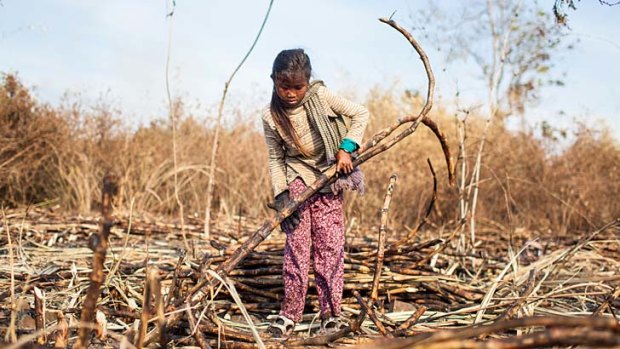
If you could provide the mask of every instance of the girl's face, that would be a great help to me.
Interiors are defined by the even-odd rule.
[[[287,76],[277,77],[274,81],[276,92],[281,101],[288,106],[295,106],[301,102],[305,95],[308,89],[308,79],[302,74],[295,74],[292,76]]]

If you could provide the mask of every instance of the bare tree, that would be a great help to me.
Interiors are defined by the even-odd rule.
[[[430,19],[419,23],[425,23],[427,34],[434,37],[434,42],[446,44],[438,46],[438,50],[444,52],[447,70],[456,62],[474,62],[480,81],[485,85],[487,94],[484,110],[485,125],[476,150],[467,152],[474,158],[465,158],[466,123],[464,118],[457,120],[459,126],[461,171],[460,176],[460,218],[469,222],[469,242],[472,247],[475,241],[476,223],[476,208],[479,194],[482,164],[486,140],[490,126],[494,124],[503,125],[509,116],[519,116],[523,126],[526,106],[536,102],[538,98],[538,92],[543,86],[551,84],[562,84],[556,79],[549,78],[553,67],[553,60],[560,51],[564,29],[554,24],[550,14],[529,1],[519,0],[485,0],[464,3],[457,8],[452,8],[449,13],[430,5],[428,12],[421,15]],[[445,18],[441,21],[430,20],[441,16],[457,18]]]

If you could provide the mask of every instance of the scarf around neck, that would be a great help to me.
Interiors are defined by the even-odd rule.
[[[318,94],[319,88],[325,86],[322,80],[316,80],[309,84],[308,90],[300,103],[306,112],[309,121],[319,133],[325,148],[327,163],[330,165],[336,161],[335,156],[339,149],[341,143],[347,131],[346,126],[341,118],[334,118],[331,121],[328,113]]]
[[[322,102],[318,94],[319,87],[324,87],[324,82],[320,80],[316,80],[309,84],[308,90],[300,103],[306,112],[309,121],[319,133],[324,145],[326,156],[327,164],[330,165],[336,162],[336,154],[339,150],[342,141],[347,132],[347,128],[342,117],[335,115],[331,119],[325,106]],[[358,191],[361,196],[365,192],[364,177],[360,169],[356,167],[351,174],[343,175],[339,175],[335,182],[331,185],[331,189],[334,194],[338,194],[344,190],[353,190]]]

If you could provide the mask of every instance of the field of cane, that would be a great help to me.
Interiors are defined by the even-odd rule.
[[[620,293],[620,179],[620,149],[618,142],[594,125],[584,125],[567,141],[552,131],[538,137],[532,132],[510,130],[496,121],[488,131],[479,181],[470,180],[484,123],[482,118],[471,114],[465,125],[439,105],[429,114],[447,139],[456,171],[456,184],[449,184],[444,155],[435,135],[422,127],[393,148],[362,165],[368,189],[364,196],[347,195],[344,314],[350,326],[331,336],[318,335],[318,303],[311,279],[304,320],[286,342],[272,339],[264,333],[271,316],[277,313],[282,295],[281,266],[284,237],[278,229],[238,262],[231,263],[271,213],[265,206],[271,196],[264,143],[256,110],[238,110],[238,120],[223,129],[215,176],[211,225],[207,237],[203,225],[214,119],[186,113],[182,99],[176,101],[173,112],[177,122],[176,166],[172,155],[171,126],[165,118],[136,129],[125,123],[119,113],[103,104],[89,109],[75,101],[56,108],[38,102],[16,76],[6,75],[0,87],[0,196],[3,204],[0,228],[0,342],[5,348],[74,346],[83,331],[93,329],[89,347],[138,347],[155,346],[217,348],[305,347],[321,345],[358,345],[369,348],[512,348],[564,346],[611,347],[620,345],[620,328],[616,316]],[[424,99],[413,93],[373,90],[365,98],[372,115],[367,135],[372,135],[400,116],[419,111]],[[470,217],[461,220],[463,204],[471,201],[472,188],[478,189],[474,228]],[[102,258],[100,232],[108,232],[102,270],[92,272],[95,259]],[[90,301],[97,322],[87,325],[78,320]],[[112,172],[116,190],[103,190],[102,179]],[[93,280],[100,283],[101,294],[89,299]],[[392,174],[399,176],[389,195],[385,195]],[[226,278],[215,272],[229,268]],[[458,137],[463,126],[467,136]]]

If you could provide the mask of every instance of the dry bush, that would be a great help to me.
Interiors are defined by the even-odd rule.
[[[174,197],[174,169],[172,161],[172,134],[169,120],[156,120],[133,131],[121,118],[121,114],[104,103],[86,110],[77,103],[55,109],[36,102],[14,76],[6,75],[0,90],[0,190],[3,204],[13,206],[55,199],[64,208],[83,212],[95,209],[100,195],[100,180],[106,170],[113,170],[120,178],[119,207],[128,209],[132,201],[135,209],[160,214],[174,214],[178,210]],[[553,155],[539,139],[528,133],[511,132],[499,124],[490,129],[483,161],[477,219],[480,223],[489,222],[503,230],[525,228],[562,234],[576,230],[587,230],[620,216],[618,169],[620,165],[620,149],[609,136],[584,128],[563,152]],[[448,187],[446,168],[439,144],[430,131],[421,126],[417,132],[380,156],[362,165],[366,177],[367,195],[348,194],[345,209],[349,218],[354,218],[361,224],[376,226],[387,180],[393,172],[399,175],[390,213],[394,230],[414,226],[428,205],[432,192],[432,178],[425,159],[430,158],[437,172],[439,183],[439,200],[430,219],[438,225],[454,222],[458,215],[458,198],[456,187]],[[214,209],[228,218],[237,213],[257,217],[266,215],[265,204],[271,197],[265,145],[258,121],[259,110],[242,111],[238,109],[234,120],[222,130],[214,195]],[[209,157],[213,130],[208,117],[197,117],[186,112],[182,101],[176,100],[174,106],[178,121],[178,178],[180,198],[188,214],[203,218],[205,207]],[[365,100],[372,116],[366,135],[370,135],[402,115],[417,112],[423,102],[421,97],[408,92],[402,94],[389,90],[373,89]],[[466,146],[467,171],[471,171],[483,128],[483,119],[472,115],[468,120]],[[458,149],[454,116],[437,106],[431,116],[447,136],[454,156]]]
[[[576,229],[589,229],[593,226],[600,226],[602,222],[607,222],[620,217],[620,203],[617,198],[620,193],[620,150],[618,145],[606,131],[597,136],[593,130],[584,128],[577,135],[575,142],[561,155],[551,159],[549,189],[557,197],[556,201],[547,205],[550,215],[554,220],[548,225],[556,227],[560,226],[563,232]]]
[[[607,132],[598,135],[593,129],[584,128],[577,135],[573,144],[560,153],[553,156],[549,146],[531,133],[509,131],[503,125],[491,125],[483,157],[477,220],[501,231],[515,231],[524,228],[542,233],[564,234],[569,231],[592,230],[620,216],[620,204],[613,198],[619,194],[618,173],[620,166],[620,147]],[[347,203],[348,216],[359,217],[363,222],[377,224],[384,188],[390,175],[395,172],[399,176],[390,211],[397,228],[401,225],[412,228],[418,221],[431,198],[432,180],[426,161],[427,157],[433,162],[439,181],[439,199],[431,217],[434,222],[440,224],[456,220],[458,216],[458,197],[456,188],[447,186],[446,169],[438,142],[428,130],[420,126],[417,132],[378,158],[363,165],[369,189],[368,195],[363,199],[353,196]],[[419,96],[408,93],[400,96],[390,91],[373,90],[366,101],[372,115],[368,135],[388,124],[397,117],[419,110],[422,101]],[[473,115],[467,120],[466,157],[466,176],[470,178],[484,123],[482,117]],[[439,106],[431,116],[446,134],[455,159],[458,151],[455,118]],[[456,167],[458,178],[461,167],[459,162]]]
[[[353,196],[347,202],[346,209],[350,216],[357,216],[361,223],[375,224],[378,220],[387,181],[392,173],[398,173],[397,185],[390,210],[393,221],[412,227],[424,212],[432,194],[432,177],[427,164],[427,157],[431,160],[437,173],[442,200],[434,217],[442,220],[446,217],[437,217],[446,209],[452,212],[453,204],[448,208],[444,204],[455,199],[454,189],[447,187],[447,172],[440,146],[434,135],[425,126],[420,126],[415,134],[405,139],[386,152],[362,166],[368,190],[364,197]],[[397,118],[406,114],[418,113],[424,100],[420,97],[406,92],[402,97],[391,91],[373,89],[368,96],[366,104],[371,112],[371,117],[366,134],[368,136],[390,124]],[[440,128],[445,131],[453,127],[441,110],[430,116],[437,121]],[[456,144],[451,144],[453,150]],[[449,140],[453,138],[448,134]]]
[[[46,106],[39,106],[24,86],[12,75],[5,75],[0,88],[0,195],[3,205],[15,205],[39,202],[55,197],[56,189],[54,179],[57,174],[55,170],[58,159],[58,147],[62,147],[66,140],[66,124],[55,111]]]

